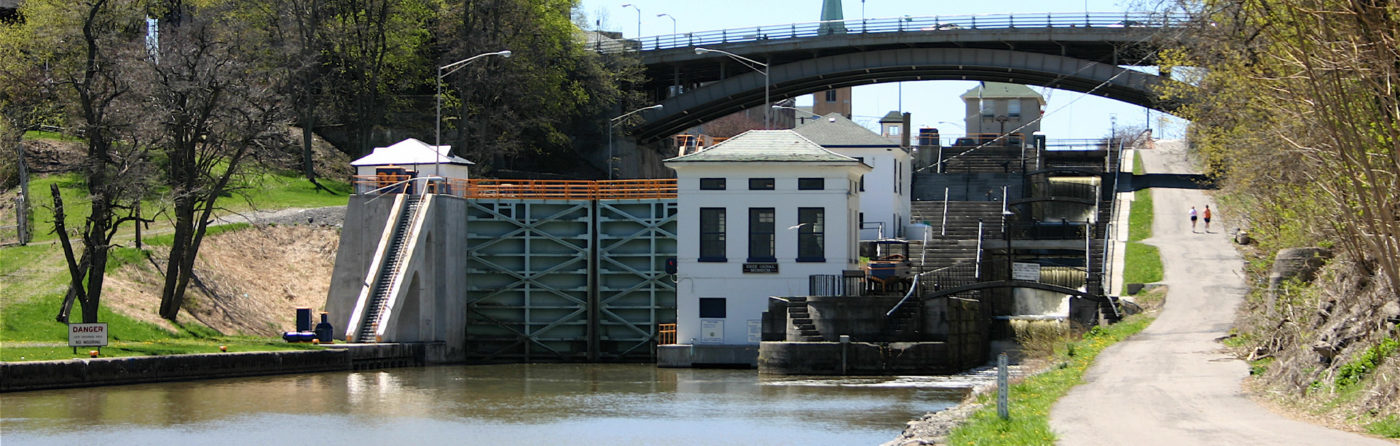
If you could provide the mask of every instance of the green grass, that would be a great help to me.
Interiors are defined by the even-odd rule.
[[[1125,244],[1125,262],[1123,283],[1152,283],[1161,281],[1163,277],[1163,267],[1157,247],[1142,243],[1130,242]]]
[[[278,339],[242,336],[224,336],[207,327],[197,324],[186,324],[173,333],[151,323],[134,320],[104,308],[99,309],[99,321],[108,323],[110,346],[100,350],[103,356],[127,356],[208,353],[217,352],[220,345],[226,345],[229,351],[256,351],[305,349],[314,347],[304,344],[289,344]],[[0,321],[4,328],[0,330],[0,361],[31,361],[87,357],[89,348],[79,348],[77,355],[67,345],[67,326],[54,320],[62,294],[27,302],[8,304]],[[80,307],[75,302],[71,319],[74,323],[81,321]]]
[[[1129,211],[1129,241],[1134,242],[1144,240],[1151,237],[1152,233],[1152,226],[1154,214],[1154,206],[1152,194],[1150,189],[1142,189],[1134,192],[1135,196]]]
[[[315,189],[314,185],[303,178],[271,173],[258,173],[250,176],[243,187],[248,196],[234,195],[222,198],[218,201],[218,205],[233,212],[246,212],[254,209],[267,210],[298,207],[304,208],[346,205],[352,188],[348,182],[318,180],[336,193],[330,194]],[[55,240],[53,202],[49,186],[55,183],[59,186],[65,209],[65,224],[70,231],[80,231],[90,211],[91,204],[81,175],[74,173],[39,176],[31,182],[31,190],[34,195],[33,217],[34,243]],[[161,209],[162,203],[149,200],[142,203],[147,218]],[[133,232],[131,224],[124,224],[118,236],[131,237]],[[157,218],[157,223],[150,228],[157,232],[164,224],[163,218]]]
[[[1135,152],[1133,166],[1133,175],[1142,175],[1146,173],[1144,165],[1142,159],[1140,151]]]
[[[1092,329],[1079,340],[1057,346],[1055,358],[1060,365],[1012,385],[1009,391],[1009,420],[1001,420],[997,415],[994,393],[980,396],[979,401],[988,405],[975,413],[964,423],[950,433],[948,444],[953,445],[993,444],[998,445],[1045,445],[1054,443],[1055,436],[1049,424],[1048,415],[1053,403],[1081,381],[1084,373],[1103,349],[1142,330],[1150,324],[1153,318],[1144,314],[1131,316],[1117,324]]]
[[[239,196],[234,196],[221,199],[219,205],[235,209],[249,209],[253,207],[260,209],[273,209],[297,207],[305,208],[346,205],[353,188],[349,182],[319,179],[318,182],[336,193],[330,194],[317,190],[312,183],[294,173],[275,173],[265,172],[252,175],[245,181],[247,200]],[[252,206],[247,205],[248,200],[252,202]]]
[[[242,230],[253,226],[247,223],[232,223],[229,224],[207,227],[205,235],[207,237],[215,236],[220,234]],[[173,244],[174,233],[168,233],[152,236],[143,236],[142,240],[146,245],[157,246],[169,246]]]
[[[0,248],[0,341],[0,361],[73,358],[72,348],[51,346],[67,344],[66,326],[54,320],[67,285],[68,275],[62,251],[55,241],[50,185],[58,185],[65,207],[65,223],[70,231],[81,231],[90,208],[85,185],[79,173],[36,176],[30,185],[35,197],[33,209],[34,240],[30,245]],[[113,313],[104,306],[99,311],[99,320],[108,323],[112,346],[101,350],[104,356],[118,356],[207,352],[226,344],[231,351],[243,351],[306,348],[270,338],[224,337],[203,326],[183,327],[175,332]],[[333,195],[317,190],[311,183],[293,174],[262,172],[250,175],[245,184],[249,197],[235,195],[220,199],[219,205],[235,212],[245,212],[253,209],[272,210],[293,207],[320,207],[346,204],[352,188],[348,183],[322,180],[322,184],[337,192]],[[115,247],[109,251],[108,272],[114,271],[121,266],[145,261],[146,252],[132,247],[133,226],[125,223],[114,239]],[[169,245],[172,237],[169,226],[161,216],[144,234],[144,241],[153,245]],[[210,227],[209,235],[247,228],[247,223]],[[149,201],[142,205],[148,217],[160,210],[160,202]],[[75,304],[71,320],[80,321],[81,308]]]
[[[1400,416],[1392,415],[1391,416],[1366,424],[1366,430],[1370,433],[1388,438],[1400,438]]]
[[[86,140],[75,136],[63,134],[59,132],[45,131],[35,131],[26,131],[23,136],[24,139],[39,139],[80,142]]]

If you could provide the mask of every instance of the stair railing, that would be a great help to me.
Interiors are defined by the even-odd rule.
[[[353,342],[363,321],[369,301],[372,297],[373,289],[386,256],[387,252],[394,230],[394,225],[400,217],[403,207],[407,205],[403,196],[396,196],[394,205],[391,210],[383,232],[375,254],[369,266],[367,276],[363,281],[357,301],[346,328],[345,339],[349,342]]]
[[[928,272],[915,275],[908,290],[902,299],[895,304],[885,315],[885,317],[890,317],[915,293],[919,286],[919,281],[920,277]]]
[[[974,278],[980,281],[980,265],[982,257],[983,231],[984,225],[983,221],[979,219],[978,228],[978,233],[976,253],[975,271]]]
[[[946,237],[946,229],[948,216],[949,202],[949,187],[945,187],[945,196],[943,202],[942,219],[940,237]]]

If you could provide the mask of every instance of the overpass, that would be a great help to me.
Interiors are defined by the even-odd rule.
[[[914,17],[799,23],[647,37],[638,39],[594,43],[601,52],[635,52],[646,67],[648,79],[642,88],[664,108],[643,113],[644,122],[631,132],[640,143],[655,141],[704,122],[765,103],[765,83],[769,102],[837,88],[878,83],[925,80],[967,80],[1004,82],[1044,86],[1097,95],[1167,112],[1174,110],[1176,103],[1158,101],[1154,90],[1171,79],[1121,67],[1155,65],[1158,50],[1174,45],[1191,21],[1187,15],[1143,13],[1026,14]],[[767,77],[720,52],[697,54],[696,48],[717,49],[768,64]]]

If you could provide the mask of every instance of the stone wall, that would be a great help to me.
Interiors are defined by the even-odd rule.
[[[294,351],[201,354],[185,355],[129,357],[21,362],[0,362],[0,392],[205,379],[354,370],[372,368],[423,365],[424,345],[380,344],[374,345]]]

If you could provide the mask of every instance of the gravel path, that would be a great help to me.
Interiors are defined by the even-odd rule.
[[[295,208],[290,208],[271,211],[257,211],[231,214],[215,218],[213,225],[237,223],[292,225],[299,224],[310,224],[334,226],[343,226],[347,206],[332,206],[311,209]]]
[[[1152,236],[1147,242],[1160,248],[1168,291],[1165,307],[1156,321],[1140,334],[1106,349],[1086,374],[1083,382],[1052,407],[1051,424],[1063,445],[1171,445],[1194,444],[1230,445],[1249,444],[1294,445],[1394,445],[1386,441],[1288,419],[1251,401],[1241,390],[1241,382],[1248,374],[1248,365],[1226,353],[1216,339],[1226,336],[1246,289],[1241,260],[1228,239],[1229,217],[1218,214],[1210,232],[1193,232],[1185,214],[1192,205],[1201,210],[1212,201],[1185,176],[1194,173],[1182,145],[1160,141],[1157,149],[1140,151],[1149,172],[1183,175],[1149,175],[1153,189],[1155,216]]]

